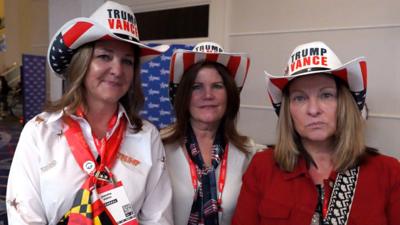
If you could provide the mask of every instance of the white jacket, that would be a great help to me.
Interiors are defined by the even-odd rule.
[[[81,170],[69,148],[65,137],[61,131],[63,131],[62,112],[58,113],[41,113],[26,124],[21,134],[10,170],[6,198],[9,224],[56,224],[71,207],[76,193],[87,178],[87,174]],[[172,224],[171,200],[172,192],[170,183],[165,166],[165,153],[157,130],[150,122],[144,121],[142,131],[135,133],[131,129],[132,125],[128,123],[126,133],[120,148],[120,154],[111,170],[117,181],[122,181],[129,200],[138,215],[139,223],[143,225],[164,224]],[[73,117],[80,123],[82,130],[95,158],[98,154],[92,136],[90,127],[86,120],[78,117]],[[119,107],[118,121],[122,116],[126,116],[123,107]],[[134,163],[128,158],[138,160],[139,164]],[[116,127],[107,135],[108,138]]]
[[[195,193],[192,184],[189,163],[185,155],[182,146],[177,143],[164,145],[167,158],[167,168],[171,181],[173,192],[173,201],[172,199],[174,222],[175,225],[187,225],[190,214],[194,196]],[[251,140],[250,145],[249,154],[245,154],[238,149],[237,147],[230,143],[229,144],[226,180],[222,195],[222,208],[223,210],[219,217],[219,225],[230,225],[231,221],[236,205],[242,182],[242,176],[255,152],[264,146],[254,144]],[[216,171],[216,180],[218,183],[220,170],[220,164]]]

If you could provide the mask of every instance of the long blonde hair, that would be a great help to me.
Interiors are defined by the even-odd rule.
[[[53,102],[49,102],[46,104],[45,111],[50,112],[56,112],[62,110],[67,110],[66,113],[75,113],[78,107],[82,106],[85,111],[87,110],[87,104],[85,94],[86,92],[84,83],[84,79],[88,70],[92,58],[95,42],[91,42],[80,47],[74,54],[70,63],[65,73],[67,87],[65,92],[59,100]],[[137,132],[141,130],[143,123],[139,115],[139,111],[143,105],[144,98],[141,86],[140,75],[140,50],[138,46],[132,44],[134,53],[134,77],[131,86],[127,92],[119,101],[124,107],[128,115],[130,121],[134,126],[134,130]]]
[[[335,79],[337,88],[337,124],[336,131],[334,135],[334,150],[333,157],[334,169],[339,172],[349,169],[357,164],[366,151],[364,136],[364,122],[362,118],[361,113],[358,109],[357,105],[348,88],[342,81]],[[299,136],[295,129],[289,109],[289,93],[288,88],[290,84],[284,89],[283,94],[282,103],[277,125],[278,133],[274,156],[276,161],[283,170],[288,171],[293,171],[297,164],[299,156],[307,154],[302,144]]]

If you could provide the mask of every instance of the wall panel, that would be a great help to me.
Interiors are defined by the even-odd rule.
[[[265,144],[273,144],[275,137],[276,117],[268,99],[266,93],[264,69],[274,74],[281,74],[294,47],[302,43],[317,40],[321,40],[327,43],[336,53],[343,62],[362,55],[367,56],[368,66],[368,88],[367,101],[370,111],[366,132],[367,144],[380,149],[384,152],[400,158],[400,87],[400,65],[397,61],[400,57],[400,16],[397,11],[400,6],[400,2],[394,0],[382,1],[362,0],[350,1],[315,1],[311,0],[299,1],[280,1],[245,1],[231,0],[229,3],[227,40],[229,49],[236,52],[249,52],[252,62],[248,78],[242,92],[242,102],[239,127],[242,132],[251,136],[258,142]]]

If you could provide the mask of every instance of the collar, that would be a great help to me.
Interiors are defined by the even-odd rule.
[[[305,176],[311,178],[308,171],[307,161],[305,160],[304,156],[300,155],[298,158],[298,161],[294,171],[290,172],[285,172],[284,175],[284,179],[287,180],[293,179]],[[335,182],[337,176],[337,172],[333,170],[330,174],[328,178],[329,181],[331,181]]]
[[[46,120],[46,123],[53,123],[58,121],[62,119],[62,115],[63,117],[66,113],[67,106],[64,109],[54,113],[48,113],[48,116]],[[123,116],[127,119],[128,123],[128,127],[133,128],[133,127],[125,109],[121,103],[119,103],[117,119],[117,121],[116,125],[120,123],[119,122],[122,116]],[[83,118],[79,117],[75,115],[71,115],[71,116],[74,120],[81,121],[87,121]]]
[[[287,180],[298,178],[298,177],[309,176],[308,171],[307,165],[306,161],[304,157],[300,155],[299,157],[298,155],[298,161],[295,168],[292,172],[285,172],[284,175],[284,179]]]

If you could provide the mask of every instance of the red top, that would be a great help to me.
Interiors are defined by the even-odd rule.
[[[280,169],[273,159],[273,150],[266,150],[256,154],[243,177],[243,183],[236,210],[231,225],[310,225],[312,217],[315,211],[318,200],[318,195],[317,190],[308,172],[305,160],[301,158],[297,166],[293,172],[285,172]],[[355,193],[350,214],[347,225],[400,225],[400,165],[399,161],[391,157],[380,155],[371,155],[366,158],[361,165]],[[337,175],[333,172],[331,177]]]

